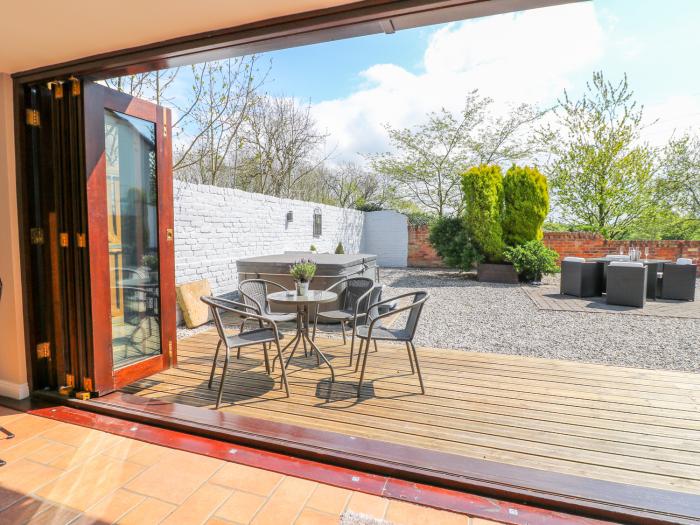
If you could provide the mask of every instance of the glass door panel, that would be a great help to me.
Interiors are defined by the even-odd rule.
[[[156,145],[156,124],[151,122],[105,108],[105,142],[107,217],[112,333],[113,367],[117,369],[161,353],[160,316],[160,295],[158,243],[158,201]]]

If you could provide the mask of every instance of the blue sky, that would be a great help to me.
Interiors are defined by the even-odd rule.
[[[656,144],[664,143],[673,132],[700,128],[700,68],[695,67],[700,53],[700,0],[596,0],[402,31],[389,35],[382,34],[277,51],[262,55],[261,63],[271,60],[272,66],[265,89],[273,95],[291,96],[310,103],[318,125],[329,134],[328,149],[333,151],[335,160],[360,160],[365,154],[389,150],[384,123],[398,127],[417,125],[427,112],[442,108],[459,111],[467,92],[476,89],[495,100],[494,111],[506,111],[507,105],[525,102],[547,107],[554,104],[565,88],[574,96],[580,94],[593,71],[602,70],[608,79],[617,80],[626,72],[637,99],[645,106],[649,122],[658,118],[658,123],[647,130],[644,138]]]

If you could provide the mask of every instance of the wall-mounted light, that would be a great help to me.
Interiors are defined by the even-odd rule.
[[[288,223],[293,222],[293,211],[288,211],[286,215],[286,222]]]
[[[313,214],[313,237],[320,237],[322,234],[322,216],[320,208],[315,208]]]

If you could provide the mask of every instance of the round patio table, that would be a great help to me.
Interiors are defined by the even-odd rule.
[[[339,297],[336,293],[323,290],[309,290],[306,295],[301,296],[296,294],[296,292],[286,291],[275,292],[267,295],[268,301],[273,304],[288,305],[292,305],[296,307],[297,311],[297,330],[295,336],[284,348],[281,352],[285,352],[293,343],[294,345],[285,365],[287,367],[301,341],[306,355],[307,353],[307,342],[310,346],[308,348],[316,353],[317,363],[320,364],[320,358],[327,364],[331,372],[331,382],[335,382],[335,375],[334,370],[328,359],[313,341],[309,335],[309,326],[310,312],[315,310],[316,305],[333,302]]]

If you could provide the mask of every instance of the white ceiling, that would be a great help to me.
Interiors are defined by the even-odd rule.
[[[101,0],[71,0],[64,2],[41,0],[29,3],[25,0],[4,0],[0,9],[0,72],[12,73],[55,64],[106,52],[128,48],[174,38],[238,25],[279,16],[352,3],[350,0],[119,0],[112,2]]]

